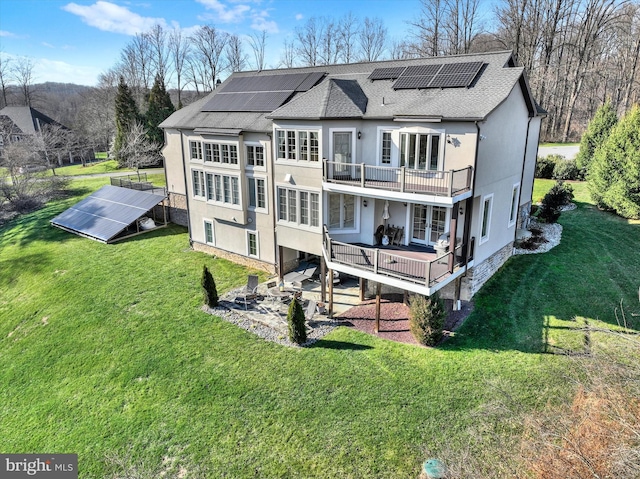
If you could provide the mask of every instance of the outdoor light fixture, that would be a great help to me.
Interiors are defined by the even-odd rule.
[[[357,137],[359,141],[362,137],[362,133],[359,131],[358,130]]]
[[[363,202],[363,206],[366,207],[367,207],[368,203],[366,199],[364,199]]]

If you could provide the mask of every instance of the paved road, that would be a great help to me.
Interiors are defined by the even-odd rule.
[[[564,156],[567,159],[574,159],[579,151],[579,145],[568,145],[566,146],[555,146],[539,147],[538,152],[538,157],[545,157],[552,154],[556,154]]]

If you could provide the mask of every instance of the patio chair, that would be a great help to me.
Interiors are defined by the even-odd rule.
[[[309,300],[306,311],[305,312],[305,318],[307,322],[311,321],[316,312],[316,309],[317,305],[315,300]]]
[[[259,279],[257,275],[248,275],[247,285],[243,287],[235,301],[237,303],[243,302],[246,310],[248,307],[248,302],[257,298],[257,290],[259,282]]]

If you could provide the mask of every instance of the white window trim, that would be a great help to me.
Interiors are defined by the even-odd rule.
[[[250,171],[266,171],[267,159],[267,154],[268,148],[262,142],[256,141],[248,141],[244,143],[244,158],[245,168]],[[248,162],[248,147],[263,147],[263,159],[264,165],[262,166],[250,165]]]
[[[204,182],[205,189],[203,198],[207,201],[208,204],[213,204],[234,209],[242,210],[243,206],[243,198],[242,183],[240,180],[240,176],[236,174],[228,174],[227,172],[210,170],[204,172],[214,176],[213,185],[216,189],[215,180],[215,176],[218,175],[221,177],[221,196],[222,200],[220,201],[216,200],[215,190],[213,195],[213,199],[208,199],[208,193],[207,189],[208,187],[205,173]],[[230,187],[231,202],[224,202],[224,181],[223,177],[230,177],[229,183]],[[238,204],[233,204],[233,189],[231,186],[231,178],[236,178],[238,182]],[[201,198],[200,196],[195,198]]]
[[[300,166],[306,166],[314,168],[322,168],[323,158],[324,158],[323,149],[323,129],[317,125],[309,126],[311,125],[274,125],[273,131],[272,150],[273,157],[275,162],[278,163],[294,164]],[[316,132],[318,133],[318,161],[302,160],[300,159],[299,144],[299,139],[298,135],[299,131]],[[289,131],[295,131],[296,136],[296,159],[280,158],[278,156],[278,143],[277,132],[278,130]]]
[[[322,191],[318,189],[292,187],[291,183],[278,183],[276,185],[274,202],[275,208],[276,222],[283,225],[300,229],[314,231],[321,231],[323,222],[322,201]],[[300,223],[301,217],[301,207],[300,192],[304,192],[316,194],[318,195],[318,226],[307,225]],[[296,222],[280,219],[279,189],[281,188],[290,191],[296,191]],[[311,197],[309,197],[309,223],[311,223]],[[287,203],[287,212],[288,210],[288,201]]]
[[[354,228],[349,229],[339,228],[333,228],[329,227],[329,202],[328,198],[330,193],[325,191],[325,196],[323,199],[323,204],[327,205],[324,212],[324,224],[326,224],[328,228],[330,233],[334,232],[337,234],[360,234],[360,222],[361,202],[361,197],[355,195],[351,195],[347,193],[332,193],[335,194],[353,196],[355,197],[354,204],[355,208],[354,215]]]
[[[512,192],[512,201],[510,202],[509,219],[509,224],[508,222],[509,227],[514,226],[517,222],[519,211],[520,186],[520,182],[518,182],[513,185]],[[513,218],[510,217],[513,210]],[[513,194],[515,190],[515,199]],[[515,207],[513,206],[515,201]]]
[[[209,219],[205,219],[204,218],[203,223],[204,243],[210,245],[215,246],[216,244],[216,237],[215,232],[214,221]],[[212,238],[212,242],[208,242],[207,240],[206,233],[206,224],[210,224],[211,226]]]
[[[248,211],[253,211],[261,213],[268,214],[269,210],[269,191],[268,180],[267,176],[249,174],[246,177],[247,193],[246,202]],[[249,179],[251,178],[257,180],[259,179],[264,181],[265,207],[251,206],[250,203],[250,184]],[[257,190],[256,191],[256,201],[257,199]],[[257,182],[255,187],[257,188]]]
[[[190,161],[192,162],[201,164],[204,163],[204,147],[202,139],[194,139],[190,138],[188,141],[188,146],[187,144],[188,152],[188,156]],[[200,152],[202,156],[201,158],[194,158],[192,155],[191,143],[199,143],[200,145]]]
[[[479,244],[483,244],[488,241],[490,237],[491,221],[492,217],[493,201],[493,193],[483,196],[482,201],[480,207],[481,207],[480,224],[480,230],[479,235],[480,239]],[[489,205],[487,223],[486,221],[487,227],[486,235],[483,238],[482,233],[482,228],[484,221],[484,206],[488,199]]]
[[[206,176],[204,171],[200,169],[191,169],[191,187],[192,191],[191,192],[194,199],[202,200],[206,200]],[[196,195],[195,187],[194,182],[194,175],[193,177],[194,172],[198,172],[198,173],[202,174],[202,184],[203,190],[201,195]]]
[[[356,148],[357,136],[357,128],[329,128],[329,155],[328,157],[330,161],[335,161],[334,156],[334,150],[333,139],[334,133],[345,132],[351,132],[352,136],[352,153],[351,151],[352,156],[351,163],[356,165],[357,161],[357,152]]]
[[[377,129],[376,163],[377,166],[395,167],[399,167],[399,136],[398,132],[400,128],[396,126],[378,126]],[[382,164],[382,134],[385,132],[391,132],[391,163],[387,164]]]
[[[438,166],[437,170],[425,170],[428,171],[444,171],[446,136],[446,131],[443,129],[437,129],[421,127],[412,127],[410,128],[403,128],[399,130],[398,143],[398,154],[397,165],[400,166],[401,162],[402,134],[413,134],[434,136],[436,135],[440,136],[440,140],[438,156]],[[427,154],[427,169],[430,158],[432,144],[430,140],[429,145],[429,150]],[[409,169],[407,165],[404,166]]]
[[[259,232],[255,230],[246,230],[246,256],[259,259],[260,257],[260,249]],[[250,235],[254,235],[256,242],[256,254],[254,255],[250,253],[250,240],[249,242]]]

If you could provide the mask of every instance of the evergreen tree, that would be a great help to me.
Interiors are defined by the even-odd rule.
[[[217,307],[219,300],[217,289],[214,278],[206,265],[203,267],[203,271],[201,281],[201,285],[203,289],[205,304],[210,307]]]
[[[123,148],[128,134],[135,122],[139,120],[139,115],[136,103],[130,90],[123,77],[120,77],[115,100],[115,113],[116,133],[112,151],[118,161],[120,162],[120,152]]]
[[[444,326],[447,314],[444,303],[437,293],[431,296],[413,295],[410,300],[410,310],[409,314],[410,328],[411,333],[419,343],[428,346],[434,346],[442,339]]]
[[[175,109],[171,101],[170,96],[166,90],[164,82],[160,76],[156,75],[155,81],[149,96],[149,104],[145,119],[145,123],[149,140],[159,145],[164,143],[163,131],[158,125],[173,113]]]
[[[289,307],[287,317],[289,336],[290,341],[297,344],[304,344],[307,340],[305,320],[305,315],[302,307],[297,299],[293,299]]]
[[[637,104],[629,111],[611,131],[607,140],[601,147],[597,149],[589,170],[588,182],[591,195],[598,206],[615,211],[619,215],[627,218],[640,219],[640,108]]]
[[[576,165],[581,170],[583,175],[588,174],[588,169],[597,148],[599,146],[605,142],[611,130],[618,121],[616,113],[609,102],[605,102],[596,112],[582,137],[579,151],[576,157]]]

